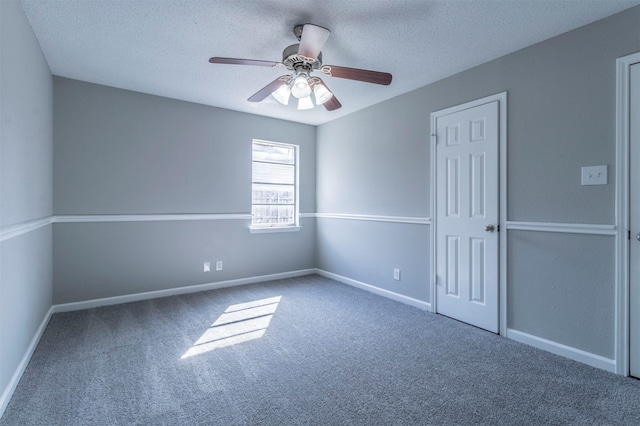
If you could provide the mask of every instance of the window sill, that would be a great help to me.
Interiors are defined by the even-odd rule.
[[[300,231],[301,227],[299,226],[283,226],[279,227],[250,227],[250,233],[266,233],[287,232],[296,232]]]

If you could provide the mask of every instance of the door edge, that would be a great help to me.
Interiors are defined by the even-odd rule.
[[[629,294],[630,288],[629,265],[629,195],[630,176],[629,163],[630,135],[629,99],[630,85],[630,69],[633,64],[640,63],[640,51],[617,59],[616,64],[616,158],[615,222],[616,227],[615,260],[615,328],[614,332],[615,372],[620,375],[629,376],[630,368],[630,348],[629,333],[630,327]]]

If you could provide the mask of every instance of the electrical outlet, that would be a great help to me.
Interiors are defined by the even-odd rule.
[[[581,185],[607,185],[607,177],[608,173],[607,169],[607,165],[600,165],[602,166],[597,166],[581,167]]]
[[[216,264],[216,271],[222,271],[223,269],[223,262],[221,261],[217,261]]]
[[[204,266],[203,271],[205,272],[209,272],[211,271],[211,267],[210,262],[204,262]]]
[[[393,270],[393,276],[394,280],[399,281],[401,280],[401,273],[400,269],[397,268]]]

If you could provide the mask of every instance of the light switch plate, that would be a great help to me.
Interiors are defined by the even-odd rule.
[[[601,165],[599,166],[592,166],[582,167],[581,172],[581,185],[607,185],[607,165]]]

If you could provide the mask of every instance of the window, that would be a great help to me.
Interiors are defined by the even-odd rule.
[[[285,228],[298,228],[298,171],[297,167],[298,157],[297,146],[286,144],[257,140],[253,140],[252,149],[252,229],[275,230],[281,230]]]

